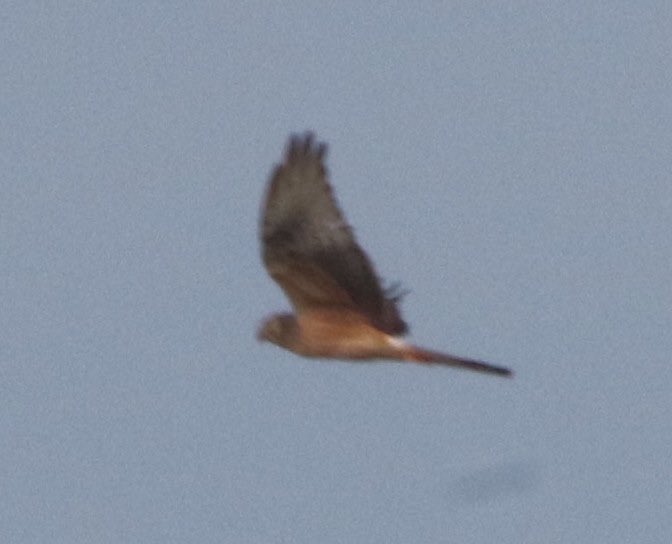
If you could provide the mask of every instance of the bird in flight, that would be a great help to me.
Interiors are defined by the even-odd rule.
[[[400,339],[409,329],[400,314],[398,303],[401,295],[397,289],[384,289],[369,258],[358,244],[335,199],[324,163],[327,145],[315,142],[312,133],[301,136],[292,136],[288,143],[283,161],[273,169],[262,206],[260,233],[263,262],[269,274],[281,287],[294,309],[294,314],[284,313],[274,314],[265,319],[258,330],[257,337],[260,341],[268,341],[301,356],[365,361],[379,359],[443,365],[505,376],[512,375],[510,369],[417,347]]]

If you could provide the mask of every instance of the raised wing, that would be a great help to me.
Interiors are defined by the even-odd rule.
[[[282,163],[276,167],[271,177],[262,209],[261,229],[262,257],[269,273],[285,291],[297,313],[317,305],[345,305],[355,308],[368,317],[375,326],[389,334],[404,334],[407,329],[397,307],[398,296],[383,289],[370,261],[355,239],[351,228],[345,220],[333,196],[323,161],[326,151],[326,145],[314,143],[312,134],[291,137]]]

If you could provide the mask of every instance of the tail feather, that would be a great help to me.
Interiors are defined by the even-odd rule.
[[[437,364],[481,372],[495,374],[503,376],[512,376],[513,374],[511,370],[507,368],[490,364],[480,361],[462,358],[443,353],[428,350],[414,346],[408,346],[405,355],[407,360],[427,364]]]

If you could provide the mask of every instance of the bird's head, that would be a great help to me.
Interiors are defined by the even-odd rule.
[[[295,317],[290,314],[274,314],[263,320],[257,331],[256,338],[260,341],[267,341],[286,348],[295,334],[297,326]]]

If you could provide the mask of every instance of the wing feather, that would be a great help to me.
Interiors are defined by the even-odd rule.
[[[284,290],[298,313],[310,305],[349,305],[364,313],[374,325],[389,334],[404,334],[407,329],[397,306],[398,296],[383,289],[370,260],[357,243],[353,233],[338,206],[328,181],[324,161],[326,146],[322,143],[315,143],[311,133],[291,137],[282,163],[273,170],[263,205],[261,227],[262,257],[269,272]]]

